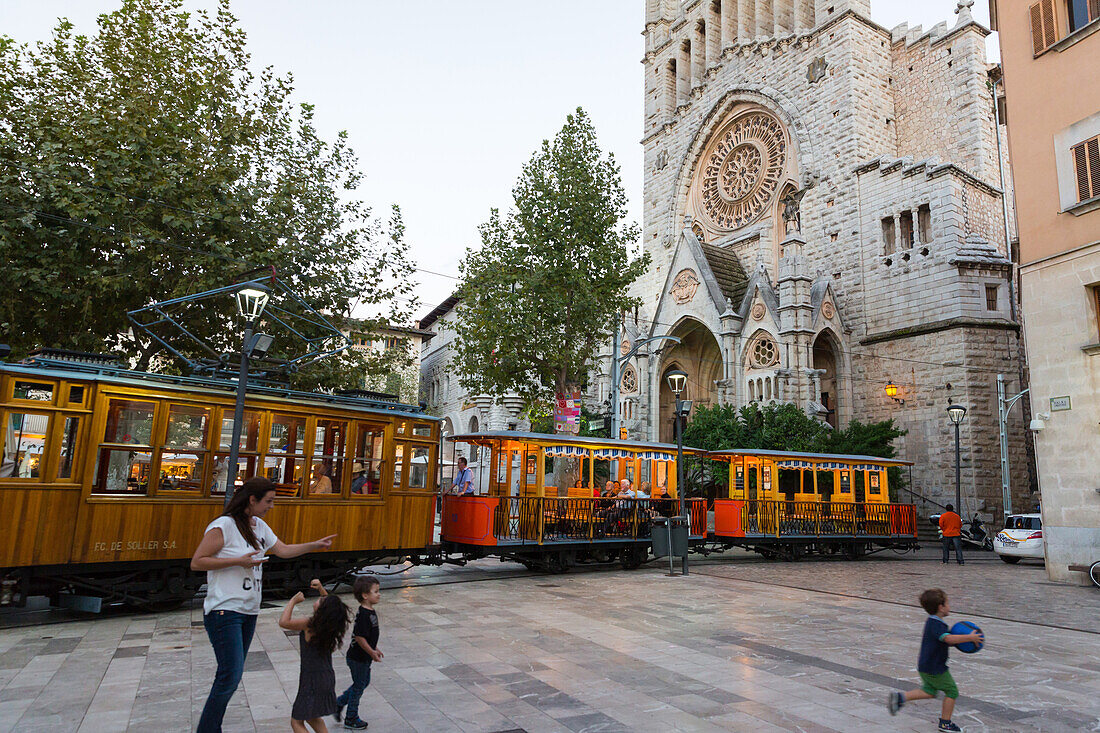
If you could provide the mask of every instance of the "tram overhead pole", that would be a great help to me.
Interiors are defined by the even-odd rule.
[[[1012,505],[1010,483],[1007,438],[1007,422],[1009,413],[1014,404],[1031,390],[1027,388],[1010,398],[1006,398],[1005,386],[1006,382],[1005,374],[997,374],[997,381],[1000,452],[1000,459],[1002,490],[1002,507],[1003,513],[1006,517],[1012,513]]]
[[[263,334],[253,334],[254,329],[270,298],[270,289],[259,283],[249,282],[234,292],[239,314],[245,319],[245,327],[242,341],[230,453],[228,458],[227,475],[225,490],[225,505],[228,506],[234,493],[238,469],[238,458],[250,357],[254,354],[261,358],[270,349],[273,339]]]

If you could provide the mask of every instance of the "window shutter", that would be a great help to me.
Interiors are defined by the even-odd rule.
[[[1089,140],[1085,144],[1089,168],[1089,177],[1091,185],[1091,193],[1090,198],[1100,196],[1100,137]]]
[[[1041,3],[1035,3],[1030,8],[1031,26],[1034,56],[1040,54],[1045,48],[1043,37],[1041,15]]]
[[[1100,0],[1089,0],[1088,6],[1089,16],[1089,22],[1099,19],[1100,17]]]
[[[1078,192],[1078,202],[1083,201],[1089,198],[1090,186],[1087,170],[1087,164],[1086,147],[1085,143],[1081,143],[1072,148]]]
[[[1039,55],[1057,41],[1056,17],[1055,12],[1054,0],[1042,0],[1030,6],[1031,25],[1034,55]],[[1095,2],[1100,2],[1100,0],[1091,0]]]
[[[1077,185],[1078,201],[1083,201],[1100,196],[1100,137],[1095,137],[1077,145],[1072,148]]]

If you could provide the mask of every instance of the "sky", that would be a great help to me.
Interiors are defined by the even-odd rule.
[[[511,205],[511,189],[523,166],[545,139],[553,137],[571,111],[582,106],[592,118],[602,149],[616,156],[630,202],[629,217],[641,224],[642,178],[643,52],[644,0],[326,0],[233,0],[231,7],[246,32],[254,66],[294,74],[295,100],[315,104],[315,124],[327,140],[346,129],[365,176],[360,195],[383,217],[393,202],[402,206],[412,258],[417,262],[418,318],[453,292],[465,248],[479,244],[477,226],[488,218],[491,207],[506,209]],[[68,17],[79,32],[94,33],[96,15],[118,8],[118,0],[0,0],[0,32],[24,43],[48,39],[59,17]],[[889,29],[902,22],[929,28],[939,21],[955,22],[956,0],[872,0],[872,19]],[[988,3],[978,0],[971,10],[978,21],[988,26]],[[183,0],[185,9],[214,8],[214,0]],[[996,57],[996,34],[988,43],[992,59]]]

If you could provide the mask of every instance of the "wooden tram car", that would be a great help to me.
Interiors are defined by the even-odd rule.
[[[490,456],[476,483],[478,496],[444,496],[442,519],[442,548],[445,553],[460,553],[468,558],[496,556],[548,571],[563,571],[578,563],[619,560],[625,568],[636,568],[649,558],[651,518],[678,514],[675,445],[506,431],[449,436],[447,440],[483,447]],[[630,479],[635,488],[649,482],[656,491],[665,486],[670,499],[602,499],[597,496],[605,481]],[[545,469],[549,460],[574,460],[576,470],[556,474],[578,476],[581,487],[547,485]],[[697,541],[706,540],[707,516],[706,499],[691,499],[686,502],[690,517],[689,535]]]
[[[167,605],[194,595],[205,575],[188,571],[190,558],[208,523],[223,510],[236,383],[223,380],[164,376],[126,370],[103,362],[85,363],[47,354],[19,364],[0,364],[0,575],[10,600],[41,594],[80,600],[79,606],[95,610],[100,601],[124,601],[140,606]],[[265,475],[277,483],[279,500],[267,520],[284,541],[298,542],[338,533],[333,549],[287,562],[273,559],[263,573],[268,589],[297,590],[313,576],[331,580],[356,567],[387,558],[424,554],[433,546],[439,422],[416,407],[350,395],[328,395],[249,385],[239,447],[240,476]]]

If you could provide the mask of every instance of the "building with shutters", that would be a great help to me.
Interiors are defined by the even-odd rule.
[[[1004,70],[1004,93],[1008,115],[1008,139],[1014,167],[1019,228],[1021,298],[1031,380],[1030,400],[1033,413],[1048,574],[1055,580],[1085,582],[1083,574],[1068,568],[1100,559],[1100,388],[1100,32],[1100,0],[1042,0],[1038,2],[1002,2],[991,3],[991,16],[998,31]]]

